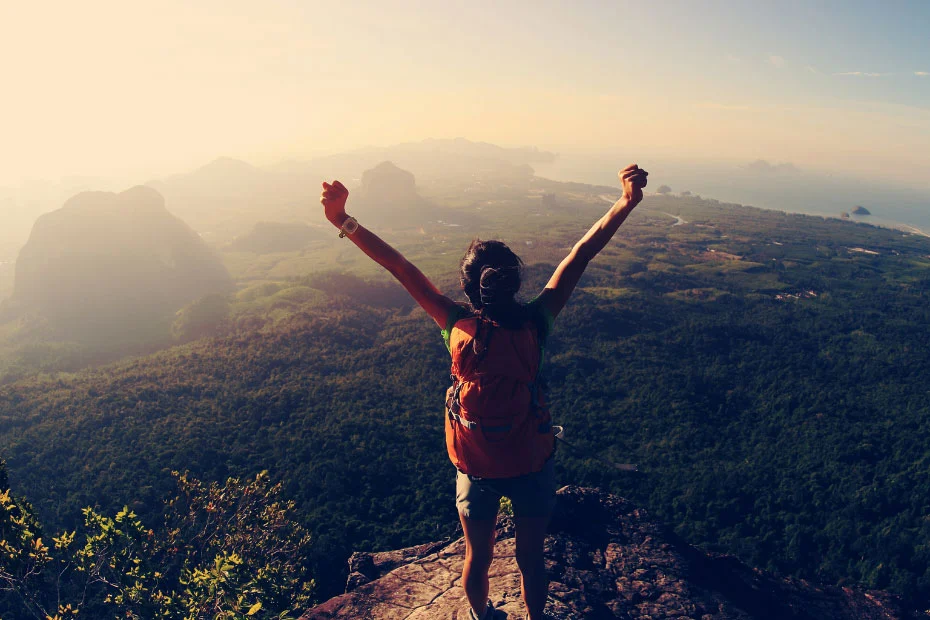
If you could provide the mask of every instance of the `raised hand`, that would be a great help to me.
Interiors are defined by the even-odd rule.
[[[643,189],[647,184],[647,180],[648,172],[640,168],[636,164],[632,164],[618,172],[618,176],[622,182],[624,198],[626,198],[631,206],[636,206],[643,198]]]
[[[326,218],[337,227],[341,227],[346,218],[345,207],[349,194],[347,189],[339,180],[334,180],[332,184],[325,182],[322,183],[323,190],[321,194],[320,201],[323,205]]]

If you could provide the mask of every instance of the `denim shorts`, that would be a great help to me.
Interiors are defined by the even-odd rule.
[[[541,471],[522,476],[498,479],[482,479],[473,477],[458,471],[456,479],[456,505],[459,512],[469,519],[494,519],[498,513],[501,497],[510,498],[515,517],[542,517],[550,515],[555,505],[555,494],[554,459],[550,458]]]

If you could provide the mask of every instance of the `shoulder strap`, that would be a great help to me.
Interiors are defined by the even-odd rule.
[[[474,339],[472,344],[475,355],[475,365],[481,363],[487,355],[495,327],[494,323],[482,316],[478,316],[478,325]]]
[[[456,305],[454,309],[448,315],[445,329],[442,330],[442,336],[446,347],[451,353],[451,348],[450,339],[452,330],[457,322],[468,315],[468,313],[465,309],[458,305]]]

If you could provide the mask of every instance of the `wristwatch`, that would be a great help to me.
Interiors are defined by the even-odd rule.
[[[343,223],[340,229],[339,238],[343,238],[348,235],[355,233],[359,226],[358,221],[353,217],[349,216]]]

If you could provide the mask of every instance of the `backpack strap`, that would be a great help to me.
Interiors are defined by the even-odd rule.
[[[475,336],[472,343],[475,354],[474,366],[476,367],[484,360],[488,353],[491,340],[494,333],[495,325],[492,321],[480,315],[478,317],[478,323]],[[482,338],[482,331],[485,331],[485,335]],[[480,351],[476,345],[481,345]]]
[[[450,419],[458,423],[464,427],[469,430],[475,430],[478,426],[477,422],[467,420],[462,417],[459,414],[453,413],[450,409],[449,414]]]
[[[469,430],[473,430],[478,427],[478,423],[473,421],[468,420],[461,416],[459,412],[461,411],[460,394],[463,384],[454,374],[450,375],[452,381],[452,385],[450,389],[450,393],[447,399],[446,406],[447,413],[450,419]]]

